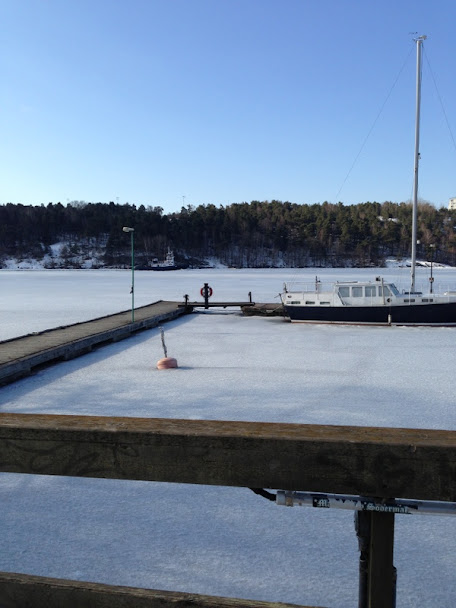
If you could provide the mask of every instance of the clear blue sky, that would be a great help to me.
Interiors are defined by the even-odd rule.
[[[77,200],[163,206],[166,213],[179,210],[182,205],[227,205],[242,201],[279,199],[300,203],[408,200],[412,194],[415,90],[415,48],[410,31],[427,35],[423,68],[420,197],[440,207],[456,194],[456,128],[456,0],[197,0],[1,0],[0,99],[0,203],[44,204]],[[375,121],[390,92],[384,111]]]

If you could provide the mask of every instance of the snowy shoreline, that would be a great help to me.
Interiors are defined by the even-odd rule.
[[[0,267],[0,271],[5,270],[114,270],[123,270],[126,268],[120,268],[104,267],[94,258],[79,260],[79,267],[69,266],[60,254],[63,244],[59,244],[59,246],[54,246],[55,252],[52,257],[47,255],[41,260],[30,258],[21,259],[15,258],[10,258],[3,260],[3,267]],[[386,259],[384,268],[407,267],[411,267],[411,261],[408,259]],[[417,260],[417,266],[438,269],[448,269],[453,267],[447,265],[428,260]],[[206,260],[207,267],[202,269],[227,269],[228,267],[216,259]],[[279,267],[270,268],[270,269],[291,270],[291,267]],[[349,271],[356,267],[348,265],[349,266],[339,268]],[[321,268],[316,266],[314,267],[306,267],[307,270],[318,270]],[[339,267],[333,267],[329,266],[325,269],[336,269]],[[265,270],[258,268],[250,268],[253,270]],[[372,268],[371,266],[365,266],[366,270]],[[300,267],[294,269],[304,269]],[[249,268],[244,268],[244,270],[249,270]]]

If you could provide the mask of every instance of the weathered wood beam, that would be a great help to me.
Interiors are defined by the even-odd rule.
[[[16,608],[20,607],[37,608],[298,608],[295,604],[275,603],[227,598],[177,592],[153,590],[51,578],[12,573],[0,573],[0,604],[2,608]]]
[[[380,428],[220,421],[19,414],[0,414],[0,471],[39,474],[162,481],[171,482],[354,494],[384,498],[399,497],[456,502],[456,431]]]

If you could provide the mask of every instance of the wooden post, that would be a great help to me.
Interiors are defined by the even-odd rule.
[[[368,574],[369,560],[370,538],[371,525],[369,513],[365,511],[357,511],[355,514],[355,529],[357,534],[360,554],[359,563],[359,579],[358,602],[358,608],[367,608],[368,604]]]
[[[394,536],[394,514],[374,511],[359,511],[356,515],[356,529],[359,541],[360,556],[359,579],[359,608],[395,608],[396,586],[395,582],[396,574],[393,562]]]
[[[393,556],[394,540],[394,513],[385,513],[372,511],[370,514],[371,524],[371,532],[369,558],[368,583],[369,583],[369,608],[394,608],[395,604],[395,594]]]
[[[209,298],[209,288],[208,283],[204,283],[203,292],[204,295],[205,309],[207,309],[209,308],[208,304]]]

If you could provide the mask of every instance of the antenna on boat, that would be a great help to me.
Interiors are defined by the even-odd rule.
[[[415,275],[416,259],[417,237],[417,213],[418,191],[418,172],[420,156],[419,149],[420,123],[421,93],[421,66],[422,44],[427,37],[425,34],[414,39],[417,51],[416,70],[416,109],[415,132],[415,145],[414,168],[413,202],[412,209],[412,238],[411,261],[411,292],[415,292]]]

